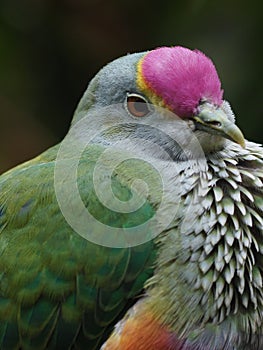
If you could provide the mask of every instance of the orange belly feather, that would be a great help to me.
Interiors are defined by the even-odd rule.
[[[182,346],[182,342],[176,338],[174,334],[170,332],[163,326],[158,323],[149,310],[142,308],[140,310],[136,304],[131,313],[130,313],[116,326],[114,331],[111,336],[101,349],[104,350],[174,350],[180,350]]]

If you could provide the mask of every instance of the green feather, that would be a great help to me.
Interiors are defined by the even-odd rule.
[[[53,178],[57,146],[44,153],[40,156],[4,174],[0,179],[0,224],[1,228],[0,243],[0,348],[9,349],[21,347],[26,349],[63,348],[96,349],[130,305],[128,301],[133,299],[143,288],[143,284],[152,272],[153,246],[151,242],[145,243],[143,247],[121,248],[109,248],[93,244],[75,233],[62,216],[55,197]],[[117,228],[127,224],[127,218],[102,207],[98,201],[90,182],[94,164],[98,154],[97,148],[91,146],[81,161],[79,169],[79,188],[87,207],[94,206],[94,215],[100,212],[107,222],[113,223]],[[114,191],[121,192],[122,200],[128,199],[131,194],[126,181],[120,182],[117,173],[114,179]],[[147,220],[154,210],[147,201],[145,206],[133,220],[142,220],[144,215]]]

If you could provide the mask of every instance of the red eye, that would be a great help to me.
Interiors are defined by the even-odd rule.
[[[137,94],[127,94],[126,105],[127,110],[132,116],[137,117],[143,117],[150,113],[150,110],[147,102],[145,98]]]

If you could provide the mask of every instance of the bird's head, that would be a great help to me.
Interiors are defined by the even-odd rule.
[[[245,141],[241,131],[236,125],[234,116],[228,103],[223,100],[223,92],[218,74],[212,61],[200,51],[187,49],[179,46],[173,47],[163,47],[147,52],[131,54],[113,61],[102,69],[94,78],[78,107],[73,120],[73,124],[81,118],[92,107],[102,107],[117,104],[123,105],[125,123],[131,118],[139,120],[143,119],[150,123],[156,121],[156,114],[153,119],[153,109],[160,107],[170,112],[170,123],[173,119],[172,115],[187,123],[200,143],[205,153],[212,152],[223,148],[228,139],[244,147]]]

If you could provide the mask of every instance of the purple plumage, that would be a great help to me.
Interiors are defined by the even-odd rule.
[[[149,52],[144,58],[142,64],[142,75],[145,82],[154,92],[164,100],[165,104],[169,106],[179,117],[188,117],[194,114],[201,99],[203,99],[216,105],[220,106],[222,102],[223,90],[221,90],[221,84],[213,62],[201,52],[197,50],[193,50],[178,46],[173,47],[163,47]]]

